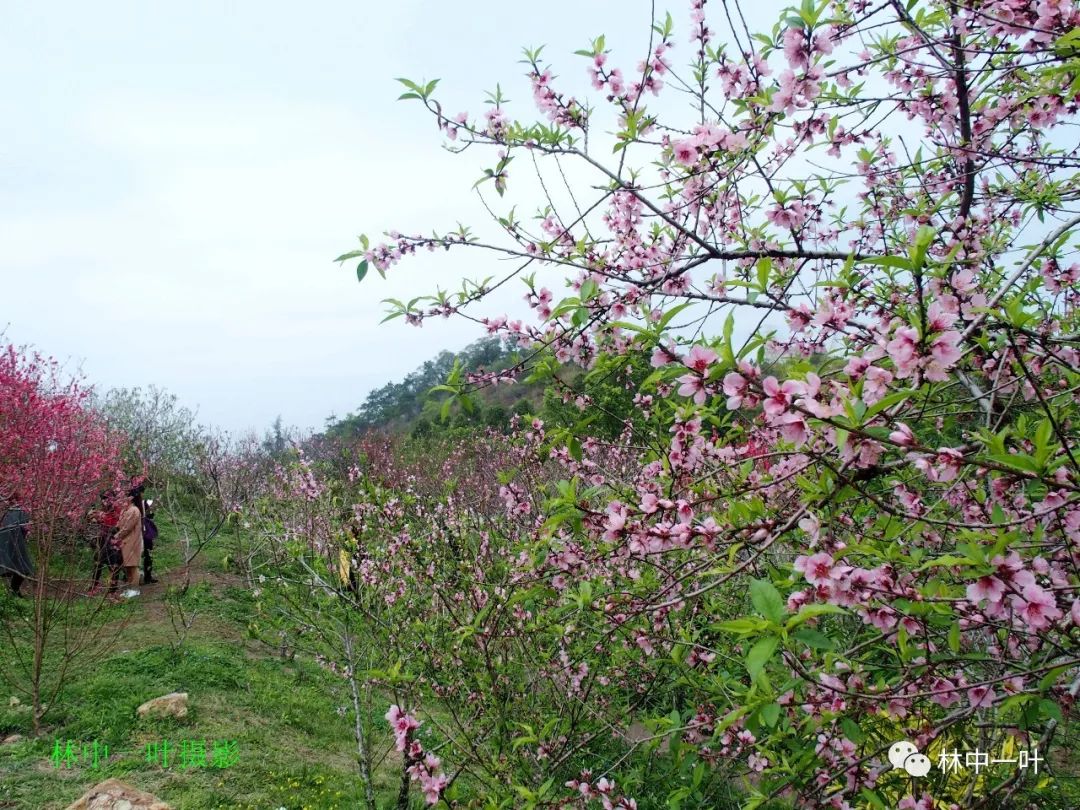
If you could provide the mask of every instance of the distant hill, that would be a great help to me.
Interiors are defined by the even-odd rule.
[[[424,363],[399,382],[391,382],[370,392],[362,405],[347,416],[328,420],[326,435],[333,437],[357,436],[373,430],[421,434],[442,422],[440,410],[448,394],[444,392],[431,392],[432,388],[444,383],[458,360],[464,372],[488,371],[506,369],[518,361],[518,352],[493,335],[476,341],[456,353],[444,351]],[[455,407],[447,420],[450,425],[484,424],[500,428],[506,427],[513,411],[525,412],[539,406],[543,397],[542,387],[533,385],[499,386],[480,389],[473,397],[478,407],[468,414]]]

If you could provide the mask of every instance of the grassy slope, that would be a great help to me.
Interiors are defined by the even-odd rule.
[[[264,645],[245,636],[253,611],[253,599],[239,581],[223,572],[224,549],[211,550],[197,560],[192,580],[200,582],[189,600],[202,605],[180,650],[163,600],[167,584],[178,579],[179,554],[173,533],[164,520],[154,567],[164,583],[143,588],[143,596],[114,608],[130,620],[106,657],[71,683],[64,697],[45,718],[47,729],[39,740],[30,739],[28,711],[8,707],[9,689],[0,684],[0,738],[15,732],[28,737],[22,742],[0,746],[0,808],[63,808],[100,780],[115,777],[155,794],[179,810],[207,808],[316,808],[320,809],[361,807],[350,716],[339,716],[335,707],[349,703],[343,682],[309,662],[295,659],[286,663]],[[239,761],[225,769],[181,769],[178,754],[183,740],[236,741]],[[88,765],[56,769],[50,761],[55,741],[109,745],[109,758],[95,770]],[[174,691],[189,692],[189,716],[183,720],[136,721],[135,710],[143,701]],[[165,740],[175,747],[177,760],[166,769],[147,762],[145,745]],[[388,769],[379,774],[378,793],[388,802],[396,792],[396,778]]]

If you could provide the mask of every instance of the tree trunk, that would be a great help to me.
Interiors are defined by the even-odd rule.
[[[34,590],[34,649],[31,680],[33,734],[39,736],[41,728],[41,718],[44,713],[41,701],[41,681],[44,653],[48,628],[45,613],[45,595],[44,591],[48,568],[48,554],[39,554],[39,570]]]
[[[412,730],[410,729],[407,733],[405,740],[405,751],[403,755],[402,768],[402,773],[397,802],[397,810],[408,810],[408,798],[410,779],[408,771],[411,763],[410,761],[409,750],[412,739]]]
[[[357,744],[357,760],[361,775],[364,791],[364,797],[368,810],[377,810],[373,788],[371,773],[371,759],[362,720],[360,696],[356,679],[355,659],[353,652],[352,637],[347,628],[344,637],[350,675],[349,679],[354,711],[354,733]]]

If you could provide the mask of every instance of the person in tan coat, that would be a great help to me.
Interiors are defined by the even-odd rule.
[[[138,566],[143,551],[142,516],[139,508],[135,505],[133,494],[129,492],[124,495],[123,502],[123,510],[118,521],[116,539],[121,551],[122,563],[125,572],[128,589],[123,595],[127,597],[138,596],[139,592],[135,587],[138,583]]]

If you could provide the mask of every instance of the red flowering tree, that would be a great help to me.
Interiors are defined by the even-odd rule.
[[[55,361],[8,345],[0,353],[0,494],[6,506],[19,506],[29,514],[29,546],[35,569],[32,607],[5,611],[3,626],[10,644],[10,655],[2,656],[0,671],[15,689],[31,697],[35,730],[39,729],[44,704],[51,703],[59,691],[74,659],[92,649],[91,641],[99,635],[100,626],[93,621],[100,601],[87,611],[72,606],[70,579],[87,575],[73,568],[86,541],[79,531],[90,508],[97,504],[100,491],[115,486],[121,476],[121,437],[109,431],[90,405],[90,391],[80,380],[67,377]]]
[[[515,120],[497,93],[482,116],[447,113],[430,83],[403,82],[455,148],[494,153],[477,187],[503,237],[478,238],[469,227],[435,236],[400,235],[342,256],[383,273],[421,248],[483,252],[519,262],[500,276],[391,308],[411,323],[460,314],[517,343],[533,358],[498,381],[530,368],[541,378],[576,363],[596,382],[612,378],[629,352],[650,352],[655,371],[637,391],[640,413],[614,450],[634,465],[606,469],[607,446],[580,429],[549,435],[538,421],[526,437],[568,472],[534,532],[520,575],[545,578],[561,598],[543,603],[542,615],[560,629],[569,701],[593,711],[595,731],[565,734],[565,720],[523,736],[522,746],[540,745],[554,778],[584,750],[589,771],[565,782],[580,800],[630,808],[628,793],[677,806],[718,804],[712,773],[738,779],[744,806],[854,807],[1015,806],[1038,785],[1040,801],[1076,804],[1045,778],[1080,689],[1080,466],[1077,461],[1078,157],[1074,132],[1080,95],[1080,8],[1067,0],[804,1],[766,31],[753,32],[738,4],[692,0],[688,50],[681,58],[672,16],[655,20],[648,51],[632,70],[618,66],[603,36],[582,51],[596,95],[588,100],[563,89],[536,49],[525,54],[541,120]],[[519,280],[537,323],[474,312],[492,291]],[[537,167],[532,221],[486,194],[512,195],[509,167],[516,161]],[[652,731],[614,753],[595,744],[629,712]],[[531,801],[556,800],[543,772],[526,789]],[[899,758],[896,742],[906,740],[933,769]],[[539,500],[540,493],[508,489],[512,505]],[[1004,763],[980,768],[979,750]],[[495,382],[481,374],[460,389]]]
[[[120,435],[107,430],[102,419],[90,408],[91,391],[79,379],[67,379],[56,361],[7,345],[0,353],[0,491],[11,496],[32,515],[34,525],[42,526],[45,521],[79,521],[96,501],[101,488],[112,484],[119,468]]]

